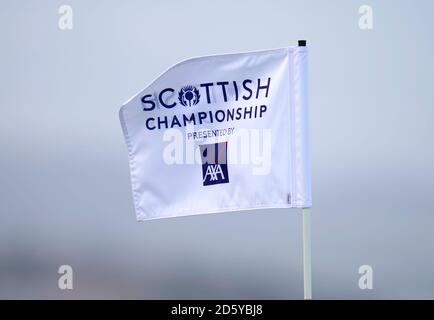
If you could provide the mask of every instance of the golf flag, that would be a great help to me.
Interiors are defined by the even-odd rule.
[[[306,208],[311,206],[310,164],[308,150],[308,98],[307,75],[308,47],[288,47],[274,50],[208,56],[188,59],[171,67],[141,91],[124,103],[120,110],[120,120],[128,151],[133,198],[137,219],[142,220],[249,209],[280,208]]]

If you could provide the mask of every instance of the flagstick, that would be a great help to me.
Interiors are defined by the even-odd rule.
[[[312,295],[311,260],[311,233],[310,212],[310,208],[302,208],[303,230],[303,263],[304,285],[304,299],[309,300],[307,299],[312,299]],[[304,40],[298,40],[298,47],[306,47],[308,41]]]
[[[304,285],[304,299],[312,299],[311,262],[311,235],[310,212],[309,208],[302,208],[303,230],[303,263]]]

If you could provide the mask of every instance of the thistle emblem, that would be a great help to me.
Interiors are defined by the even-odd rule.
[[[184,86],[179,92],[178,97],[179,102],[184,106],[192,106],[197,104],[200,100],[200,95],[199,91],[196,87],[189,85],[188,86]]]

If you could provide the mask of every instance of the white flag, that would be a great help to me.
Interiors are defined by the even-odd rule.
[[[307,65],[308,51],[306,47],[291,47],[273,50],[201,57],[185,60],[171,67],[144,89],[125,103],[120,110],[120,119],[128,150],[134,206],[138,221],[160,218],[251,209],[278,208],[299,208],[311,206],[311,190],[307,132],[308,116]]]

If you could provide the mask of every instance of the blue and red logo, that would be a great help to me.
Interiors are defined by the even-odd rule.
[[[227,160],[227,142],[218,143],[201,145],[200,144],[200,149],[202,161],[202,165],[203,183],[204,186],[212,185],[224,183],[229,183],[228,169]]]

